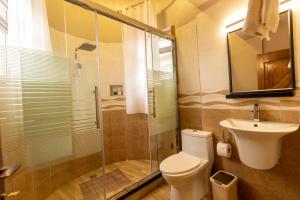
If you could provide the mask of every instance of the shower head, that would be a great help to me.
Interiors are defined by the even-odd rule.
[[[79,50],[90,51],[90,52],[96,49],[96,45],[88,43],[84,43],[82,44],[77,48],[75,50],[75,60],[77,60],[77,51]]]
[[[76,47],[76,52],[77,50],[92,51],[96,49],[96,45],[88,43],[85,43],[81,44],[77,49]]]

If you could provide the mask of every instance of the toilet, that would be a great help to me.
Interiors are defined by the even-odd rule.
[[[205,196],[209,192],[210,186],[209,179],[214,159],[212,133],[210,132],[190,129],[182,130],[182,151],[163,160],[160,165],[160,170],[163,176],[167,183],[171,185],[171,200],[199,200]]]

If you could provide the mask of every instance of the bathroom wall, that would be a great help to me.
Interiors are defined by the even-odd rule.
[[[157,4],[156,6],[159,12],[157,14],[158,26],[160,29],[164,29],[171,26],[172,25],[181,26],[187,23],[193,19],[197,14],[200,10],[192,4],[189,0],[169,0],[168,4],[159,4],[158,2],[162,0],[156,0]],[[162,9],[158,8],[162,7]],[[177,11],[180,10],[180,12]]]
[[[202,128],[203,130],[212,131],[214,135],[214,147],[221,138],[222,134],[219,122],[224,119],[231,118],[252,119],[252,115],[249,111],[253,109],[253,103],[260,103],[262,110],[261,114],[263,120],[299,123],[300,111],[300,94],[298,88],[295,97],[275,98],[243,99],[234,100],[225,98],[229,88],[228,77],[227,51],[225,26],[227,19],[239,12],[240,10],[245,8],[247,4],[247,0],[235,0],[229,1],[223,0],[219,0],[214,5],[203,11],[191,22],[177,29],[178,45],[178,51],[179,79],[179,88],[184,88],[187,83],[192,84],[184,90],[180,89],[180,100],[181,122],[182,129],[188,125],[191,128]],[[226,136],[233,145],[233,156],[229,159],[215,156],[214,170],[225,170],[238,176],[239,180],[238,187],[239,196],[243,199],[256,200],[264,199],[281,200],[285,199],[296,200],[300,198],[300,167],[299,169],[300,158],[299,154],[300,148],[300,131],[283,137],[282,156],[278,164],[272,170],[258,170],[252,169],[242,164],[239,158],[236,143],[230,133],[226,132]],[[294,1],[293,8],[295,57],[296,61],[296,70],[297,84],[299,87],[300,51],[299,41],[300,27],[300,6],[298,1]],[[200,81],[191,74],[200,70]],[[196,91],[193,84],[197,84],[201,91]],[[187,58],[194,60],[193,64],[188,64]],[[188,52],[182,51],[186,46],[190,47]],[[192,41],[197,42],[197,47]],[[198,64],[195,63],[198,57]],[[187,40],[186,44],[182,41]],[[192,32],[196,32],[196,36]],[[193,52],[197,52],[196,56]]]
[[[198,30],[196,21],[195,20],[177,29],[176,28],[177,46],[178,70],[178,78],[179,86],[178,84],[179,96],[179,111],[180,127],[181,129],[188,128],[195,128],[200,129],[202,128],[201,121],[202,114],[201,107],[201,91],[200,74],[198,52],[198,37],[197,39]]]

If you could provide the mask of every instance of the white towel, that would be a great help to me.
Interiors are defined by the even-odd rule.
[[[265,28],[274,33],[277,31],[279,23],[279,0],[263,0],[261,22]]]
[[[247,16],[246,16],[244,25],[243,30],[244,33],[250,35],[254,36],[258,36],[262,39],[265,39],[270,40],[269,32],[271,31],[275,33],[277,30],[279,22],[279,0],[249,0],[248,7]]]

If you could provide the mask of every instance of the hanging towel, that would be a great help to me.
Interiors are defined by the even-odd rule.
[[[262,13],[261,20],[262,24],[268,31],[272,31],[273,33],[277,32],[278,27],[279,23],[279,0],[263,0],[262,9]]]
[[[249,0],[248,7],[247,16],[246,16],[244,25],[243,30],[244,33],[250,35],[254,36],[258,36],[262,39],[265,39],[270,40],[269,32],[271,31],[275,33],[277,30],[279,22],[279,0]]]

